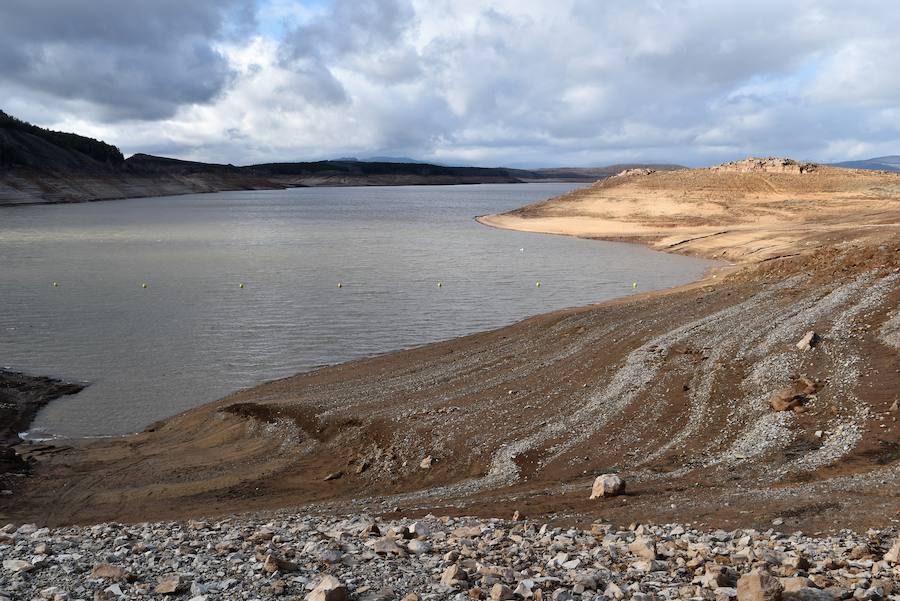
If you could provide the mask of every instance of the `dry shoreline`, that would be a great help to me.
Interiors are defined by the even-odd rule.
[[[738,268],[683,287],[537,316],[498,330],[323,369],[258,386],[172,418],[125,440],[95,442],[50,455],[36,453],[37,471],[12,507],[0,501],[0,512],[6,519],[57,524],[178,518],[302,506],[305,511],[506,515],[514,511],[580,524],[601,517],[622,521],[691,521],[720,527],[764,526],[779,516],[789,527],[818,530],[883,526],[900,517],[900,432],[891,407],[900,384],[892,327],[900,299],[900,263],[896,231],[900,178],[823,169],[819,179],[790,180],[788,174],[731,177],[697,170],[598,183],[586,190],[506,214],[503,225],[559,226],[566,213],[607,223],[608,214],[640,207],[643,230],[579,232],[647,243],[658,249],[732,260]],[[592,476],[614,468],[629,479],[629,495],[602,504],[586,499]],[[772,412],[766,401],[784,388],[803,387],[801,376],[818,383],[804,398],[805,413]],[[710,223],[710,183],[730,191],[725,214],[737,223]],[[793,345],[810,328],[822,333],[821,345],[804,353]],[[673,202],[636,205],[633,198],[666,196]],[[759,198],[761,187],[782,197]],[[499,217],[478,219],[497,226]],[[431,468],[418,467],[429,456]]]

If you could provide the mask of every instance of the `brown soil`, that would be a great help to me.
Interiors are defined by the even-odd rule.
[[[741,264],[690,286],[531,318],[503,329],[328,368],[261,385],[161,422],[143,433],[121,439],[83,443],[55,452],[21,450],[37,460],[36,475],[0,512],[5,519],[53,524],[107,520],[131,521],[296,507],[305,511],[506,515],[514,512],[572,523],[602,517],[616,521],[692,521],[711,526],[767,526],[777,516],[791,529],[820,530],[885,525],[900,518],[900,414],[890,410],[900,391],[898,349],[889,335],[900,301],[900,177],[822,168],[803,174],[725,173],[707,170],[632,175],[608,179],[585,190],[484,221],[498,226],[644,241],[670,251],[730,257]],[[626,496],[588,501],[592,478],[617,470],[629,482]],[[804,396],[802,411],[772,411],[768,400],[788,388]],[[812,350],[800,351],[794,344],[810,329],[822,338]],[[435,460],[430,470],[418,467],[427,454]]]

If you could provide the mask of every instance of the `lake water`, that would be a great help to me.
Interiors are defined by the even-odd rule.
[[[504,211],[572,189],[569,183],[428,187],[305,188],[279,191],[236,192],[65,205],[49,205],[0,209],[0,367],[91,383],[83,393],[53,402],[37,417],[31,437],[115,435],[139,430],[153,421],[222,397],[238,389],[308,369],[502,326],[530,315],[631,294],[633,280],[639,283],[638,291],[672,286],[699,278],[710,262],[653,252],[639,246],[497,230],[475,223],[473,216]]]

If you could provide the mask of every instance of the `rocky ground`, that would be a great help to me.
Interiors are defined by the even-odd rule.
[[[560,528],[527,520],[453,518],[383,521],[364,516],[320,517],[298,514],[283,514],[266,517],[236,517],[219,521],[166,522],[125,525],[111,523],[82,528],[47,529],[28,524],[0,529],[0,600],[209,599],[306,599],[310,601],[417,599],[567,600],[580,599],[694,599],[756,601],[896,600],[900,597],[900,541],[895,530],[872,530],[860,535],[848,531],[826,536],[781,532],[777,524],[766,530],[702,531],[679,525],[615,527],[607,523],[594,523],[589,530]]]

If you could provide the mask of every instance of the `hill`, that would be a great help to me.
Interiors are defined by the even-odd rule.
[[[19,120],[0,110],[0,167],[6,169],[18,166],[40,169],[45,166],[56,169],[65,168],[97,169],[121,164],[125,158],[118,148],[104,142],[75,134],[44,129]]]
[[[836,235],[844,227],[853,228],[865,223],[876,225],[896,218],[900,193],[900,176],[864,170],[852,170],[775,158],[731,162],[708,168],[674,171],[627,171],[561,197],[530,205],[506,214],[484,217],[482,222],[500,227],[599,238],[643,241],[661,250],[676,249],[680,252],[724,258],[735,261],[764,258],[792,252],[798,241],[813,231],[832,229]]]
[[[900,155],[893,155],[889,156],[879,157],[874,158],[852,161],[841,162],[832,164],[832,166],[838,167],[858,169],[879,170],[891,171],[896,172],[900,172]]]

